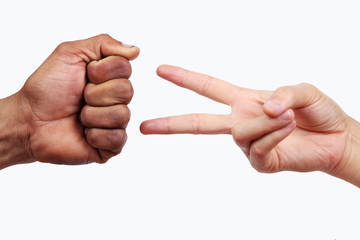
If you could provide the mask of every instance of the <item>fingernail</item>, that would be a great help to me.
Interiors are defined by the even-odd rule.
[[[129,48],[135,47],[135,45],[131,45],[123,43],[120,44],[123,46]]]
[[[283,109],[284,107],[282,103],[280,101],[276,100],[270,100],[264,104],[264,108],[265,108],[269,111],[276,115],[276,114],[280,114],[284,109]]]
[[[279,117],[279,119],[286,122],[293,119],[293,111],[289,110],[285,111],[287,112],[282,113]]]
[[[296,126],[296,122],[294,121],[293,121],[285,127],[286,129],[293,130]]]

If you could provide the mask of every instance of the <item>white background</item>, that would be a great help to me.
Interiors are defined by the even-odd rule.
[[[145,0],[111,1],[1,1],[0,6],[0,70],[0,98],[5,97],[19,90],[29,76],[61,42],[86,38],[104,32],[124,42],[141,47],[141,55],[133,64],[132,82],[136,93],[131,104],[132,118],[128,128],[129,139],[122,153],[104,165],[94,165],[71,167],[36,163],[4,169],[0,173],[0,239],[121,239],[128,240],[151,239],[340,239],[359,239],[360,193],[359,189],[347,183],[322,173],[293,173],[261,174],[252,169],[246,158],[233,142],[231,136],[142,136],[137,128],[144,119],[193,112],[228,113],[229,108],[172,85],[156,76],[156,66],[165,63],[176,65],[215,76],[244,87],[273,90],[280,86],[309,81],[338,102],[347,113],[360,120],[359,98],[360,60],[360,1],[306,0],[298,1],[282,0],[194,1]]]

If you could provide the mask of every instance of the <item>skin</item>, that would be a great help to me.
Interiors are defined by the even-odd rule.
[[[159,76],[181,87],[186,88],[215,101],[231,106],[231,113],[226,115],[206,114],[190,114],[147,120],[141,124],[140,129],[143,134],[232,134],[234,140],[248,158],[252,166],[259,172],[273,173],[286,170],[303,172],[316,171],[322,171],[349,182],[360,187],[360,161],[358,160],[360,143],[360,124],[345,113],[335,102],[312,85],[303,83],[298,85],[282,87],[274,91],[265,91],[242,88],[216,78],[202,74],[193,72],[175,66],[163,65],[156,70]]]
[[[104,163],[110,158],[120,153],[126,141],[126,126],[130,118],[130,112],[127,106],[133,95],[133,90],[129,78],[131,74],[131,67],[129,60],[135,59],[139,53],[139,48],[125,45],[107,35],[103,34],[89,39],[60,44],[48,58],[29,78],[21,90],[12,96],[0,100],[0,169],[16,164],[33,162],[37,161],[49,163],[75,165],[95,162]]]

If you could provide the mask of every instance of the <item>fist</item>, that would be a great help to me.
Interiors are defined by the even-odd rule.
[[[84,92],[84,97],[86,104],[81,111],[80,120],[85,129],[85,134],[87,142],[94,148],[98,149],[105,160],[120,153],[126,141],[127,137],[125,129],[130,119],[130,111],[127,105],[131,100],[133,96],[133,90],[131,82],[128,80],[132,71],[130,63],[126,58],[119,56],[110,56],[98,61],[92,61],[87,66],[87,82]]]

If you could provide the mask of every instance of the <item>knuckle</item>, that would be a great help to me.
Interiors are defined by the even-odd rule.
[[[110,56],[105,59],[107,60],[94,61],[88,64],[87,69],[88,73],[88,77],[93,78],[91,79],[95,78],[95,81],[102,80],[108,80],[120,78],[126,78],[126,79],[130,77],[132,73],[132,68],[130,62],[125,58],[121,56]]]
[[[116,40],[109,35],[110,34],[104,33],[102,33],[96,36],[95,37],[97,44],[100,45],[104,44],[107,45],[112,45],[116,42],[120,42]]]
[[[106,33],[102,33],[96,36],[100,41],[111,39],[111,36],[108,34]]]
[[[207,76],[207,77],[204,83],[201,88],[201,93],[202,95],[206,95],[206,94],[208,91],[213,82],[214,78],[211,76]]]
[[[200,115],[198,114],[191,114],[190,117],[191,124],[193,133],[196,134],[198,134],[200,131],[200,122],[199,124],[200,120]]]
[[[271,158],[267,158],[266,156],[266,152],[262,151],[262,148],[257,146],[252,146],[250,150],[250,155],[249,159],[252,166],[257,172],[262,173],[273,173],[279,171],[276,169],[278,169],[271,160]]]
[[[253,156],[256,156],[256,158],[263,158],[265,154],[265,153],[262,147],[258,144],[254,143],[254,145],[253,143],[250,150],[250,154]]]
[[[69,50],[69,49],[72,45],[72,43],[67,41],[65,42],[60,43],[57,47],[56,46],[55,52],[63,53],[64,52]]]
[[[126,104],[130,102],[134,94],[134,90],[132,85],[130,81],[126,79],[125,81],[125,79],[122,81],[117,81],[116,88],[119,92],[117,95],[119,99],[119,101],[125,101]]]
[[[132,72],[132,68],[130,63],[129,60],[121,56],[117,56],[115,59],[115,63],[114,66],[119,72],[118,74],[123,77],[128,78],[131,76]]]
[[[131,114],[130,110],[126,105],[122,105],[123,107],[124,122],[127,123],[130,121]]]
[[[288,86],[285,86],[278,88],[276,91],[277,94],[284,97],[292,97],[294,94],[293,90],[289,87]]]
[[[130,109],[125,105],[120,105],[116,106],[116,111],[111,111],[111,117],[114,122],[119,124],[119,127],[125,127],[126,125],[130,120],[130,114],[131,116]]]
[[[271,171],[264,166],[262,164],[261,166],[257,164],[252,164],[253,167],[257,172],[262,173],[272,173],[272,171]]]
[[[308,99],[310,103],[313,102],[314,102],[321,98],[323,95],[319,90],[318,88],[313,85],[309,83],[301,83],[297,86],[301,89],[302,89],[308,93],[309,99]]]
[[[110,133],[106,135],[106,142],[107,140],[108,149],[111,149],[120,151],[119,147],[120,148],[122,148],[122,147],[125,143],[127,139],[127,136],[125,130],[119,129],[117,130],[113,130],[109,132]]]
[[[131,69],[131,65],[128,59],[125,58],[121,56],[116,56],[117,66],[124,69]]]
[[[293,86],[282,86],[284,87],[279,87],[274,93],[272,98],[277,99],[282,102],[287,103],[289,103],[293,101],[296,97],[297,92],[296,91]]]
[[[241,143],[246,139],[244,139],[245,133],[245,129],[240,126],[238,126],[232,129],[232,133],[233,137],[236,142]]]
[[[103,154],[103,156],[101,156],[100,160],[96,163],[100,164],[104,164],[108,162],[110,158],[111,157],[107,157],[107,155]]]
[[[317,89],[315,86],[309,83],[306,83],[304,82],[297,85],[299,86],[306,89],[313,90]]]
[[[120,153],[127,140],[127,135],[124,129],[113,129],[109,130],[97,129],[90,129],[87,131],[86,138],[88,143],[94,147],[98,149],[102,149],[107,151],[111,151],[113,155]],[[104,158],[107,159],[109,158]]]
[[[100,158],[97,163],[102,164],[103,164],[107,163],[110,159],[116,155],[116,153],[111,152],[113,151],[105,150],[101,150],[99,151],[100,155]]]
[[[262,173],[272,173],[274,172],[271,167],[267,164],[267,162],[256,161],[251,159],[250,162],[252,166],[257,172]]]

